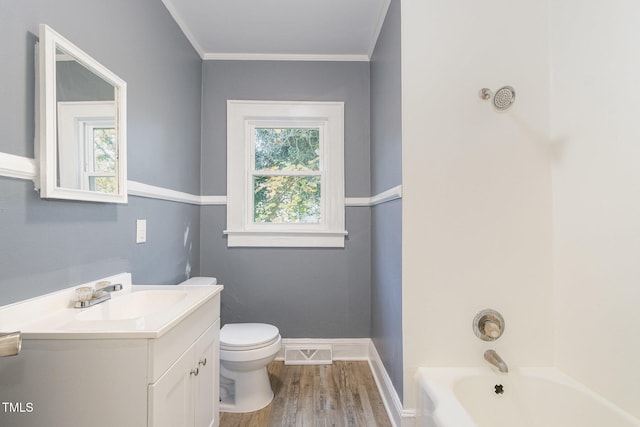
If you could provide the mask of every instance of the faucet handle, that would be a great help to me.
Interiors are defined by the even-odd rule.
[[[504,332],[505,322],[501,314],[494,310],[486,309],[479,312],[475,317],[473,321],[473,329],[476,336],[484,341],[493,341],[499,339],[503,332]]]
[[[15,331],[17,332],[5,333],[0,333],[0,357],[13,356],[17,355],[20,353],[22,342],[21,331]]]
[[[497,339],[501,334],[501,329],[499,325],[494,322],[490,320],[488,320],[484,322],[483,329],[485,334],[494,339]]]
[[[75,293],[76,297],[76,301],[89,301],[93,296],[94,289],[92,287],[86,286],[82,286],[84,287],[80,287],[76,288]]]

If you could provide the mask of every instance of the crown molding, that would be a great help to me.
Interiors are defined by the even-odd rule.
[[[217,52],[206,52],[188,26],[175,7],[172,0],[161,0],[165,7],[194,49],[198,54],[202,60],[224,60],[245,61],[249,60],[254,61],[317,61],[340,62],[369,62],[372,56],[384,23],[390,4],[391,0],[385,0],[377,18],[377,21],[369,45],[367,53],[359,54],[305,54],[283,53],[249,53],[231,52],[227,53]]]
[[[372,39],[369,46],[368,55],[369,60],[372,58],[378,39],[383,27],[384,23],[391,1],[392,0],[385,0],[384,4],[380,11]]]
[[[204,50],[198,42],[196,38],[190,30],[184,21],[175,8],[173,4],[170,0],[161,0],[170,14],[181,30],[201,59],[204,59],[205,54]]]
[[[314,61],[337,62],[368,62],[370,59],[369,55],[361,54],[296,54],[274,53],[206,53],[201,57],[205,60],[223,60],[246,61]]]

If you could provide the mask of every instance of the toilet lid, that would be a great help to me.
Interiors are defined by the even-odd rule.
[[[234,350],[245,349],[251,349],[268,345],[277,340],[279,336],[279,332],[278,328],[270,324],[256,323],[240,323],[236,324],[225,324],[220,331],[220,342],[221,348],[234,349]]]

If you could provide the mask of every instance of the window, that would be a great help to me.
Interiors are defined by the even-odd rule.
[[[117,193],[116,162],[116,134],[115,123],[92,123],[84,122],[85,133],[84,146],[86,155],[83,182],[85,185],[82,190],[97,191],[105,193]]]
[[[344,247],[344,146],[344,103],[311,102],[227,101],[227,144],[227,224],[228,246],[283,246],[296,247],[311,246]]]
[[[114,194],[118,192],[117,161],[117,133],[115,125],[115,103],[111,101],[99,102],[58,102],[58,127],[59,131],[58,146],[58,156],[59,168],[58,183],[60,187]]]

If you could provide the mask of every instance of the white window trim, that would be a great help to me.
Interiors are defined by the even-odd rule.
[[[345,230],[344,185],[344,102],[239,101],[230,99],[227,103],[227,228],[224,232],[228,237],[228,246],[289,247],[344,247]],[[316,126],[322,126],[325,140],[322,150],[320,167],[324,176],[321,189],[322,193],[322,222],[315,224],[258,224],[253,222],[253,199],[252,186],[249,181],[252,170],[252,155],[253,145],[250,129],[257,124],[276,123],[294,126],[312,123]]]

